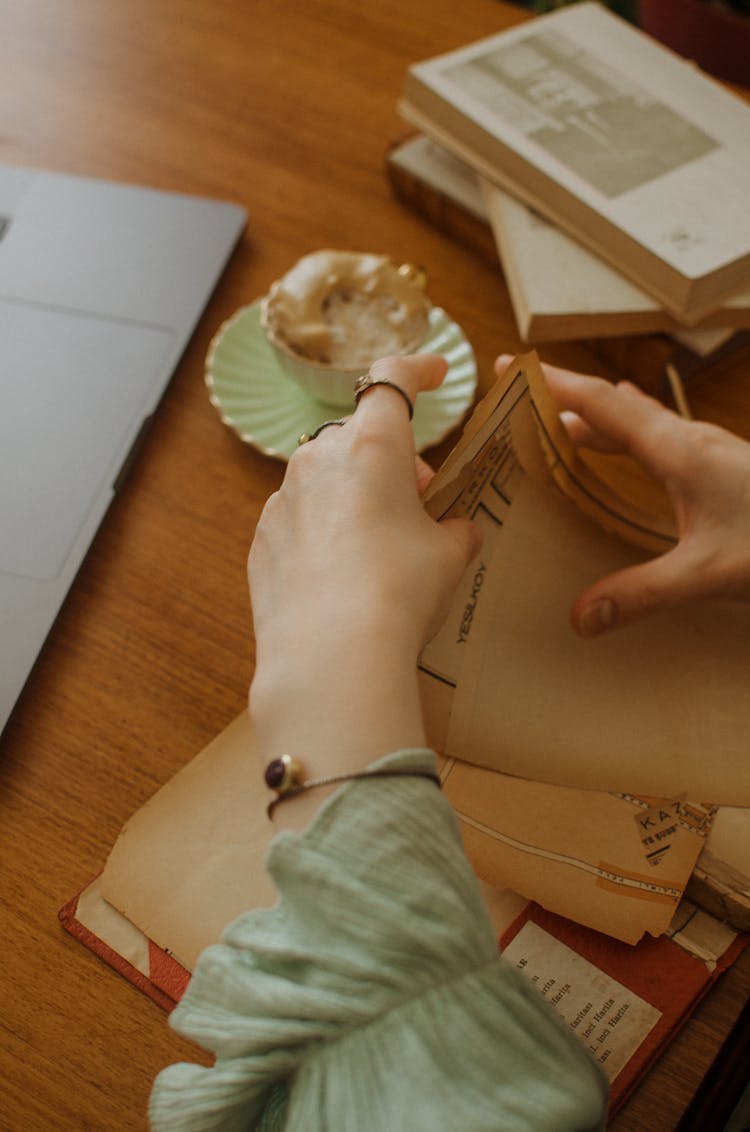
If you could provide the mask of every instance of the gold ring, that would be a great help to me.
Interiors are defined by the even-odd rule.
[[[410,398],[404,389],[391,380],[383,378],[374,378],[369,374],[365,374],[356,379],[354,387],[354,393],[355,403],[358,403],[362,395],[376,386],[380,385],[389,387],[395,390],[403,399],[407,405],[410,421],[413,417],[414,407]]]
[[[328,427],[333,426],[343,426],[346,421],[338,419],[323,422],[311,433],[305,433],[301,434],[298,440],[298,445],[302,445],[312,440],[316,439],[321,432]]]

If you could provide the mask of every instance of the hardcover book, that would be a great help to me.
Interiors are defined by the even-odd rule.
[[[750,284],[729,299],[698,326],[688,329],[676,321],[659,302],[613,267],[524,204],[476,173],[473,168],[428,138],[418,134],[400,142],[389,151],[386,168],[391,185],[400,199],[413,206],[437,227],[470,246],[493,264],[499,257],[522,341],[530,344],[593,337],[608,337],[665,332],[703,357],[712,352],[738,328],[750,328]]]
[[[524,201],[606,259],[666,307],[677,320],[690,326],[711,314],[730,295],[750,283],[750,147],[750,109],[741,100],[635,28],[592,1],[566,7],[444,55],[411,66],[399,109],[410,123],[474,167],[482,175]]]
[[[685,328],[658,301],[611,265],[533,210],[488,181],[480,178],[489,220],[497,245],[522,339],[530,343],[593,336],[610,336],[664,332],[700,351],[703,340],[709,353],[731,335],[733,328],[750,327],[750,284],[728,299],[696,327]]]

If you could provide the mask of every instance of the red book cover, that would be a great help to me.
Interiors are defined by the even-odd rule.
[[[500,944],[506,958],[528,976],[561,1015],[606,1071],[611,1083],[610,1113],[614,1114],[672,1038],[719,975],[737,959],[748,939],[684,902],[672,936],[646,937],[632,946],[529,904],[501,936]]]
[[[611,1082],[610,1115],[614,1114],[672,1038],[717,977],[737,959],[748,938],[684,902],[671,937],[646,937],[634,947],[549,912],[530,902],[499,937],[504,957],[525,973],[601,1063]],[[158,946],[102,898],[97,878],[61,909],[59,919],[66,930],[168,1012],[175,1006],[187,987],[191,973],[172,955]],[[700,958],[686,950],[686,944],[704,955]]]

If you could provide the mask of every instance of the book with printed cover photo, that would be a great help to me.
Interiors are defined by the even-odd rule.
[[[566,7],[444,55],[411,66],[399,108],[406,120],[601,256],[656,299],[682,324],[693,325],[708,316],[750,281],[750,213],[745,205],[750,194],[750,110],[742,100],[597,3],[585,2]]]
[[[701,356],[707,356],[726,342],[739,329],[750,328],[750,284],[731,297],[697,326],[686,329],[657,301],[611,265],[523,203],[476,173],[474,169],[431,139],[421,135],[412,135],[393,144],[388,151],[385,171],[396,196],[428,219],[433,225],[472,248],[491,264],[500,261],[522,342],[534,345],[550,341],[664,333]]]

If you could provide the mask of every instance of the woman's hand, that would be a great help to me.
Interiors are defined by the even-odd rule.
[[[340,427],[329,427],[292,455],[281,490],[268,500],[258,526],[249,559],[249,576],[257,649],[257,669],[251,692],[251,710],[264,759],[286,752],[298,755],[317,774],[351,771],[399,747],[424,745],[415,663],[421,648],[442,623],[461,575],[480,546],[479,528],[465,519],[435,523],[423,509],[420,496],[431,473],[416,457],[407,408],[397,391],[379,385],[363,394],[355,413]],[[434,355],[381,359],[370,373],[398,384],[413,402],[419,392],[439,386],[446,369],[445,362]]]
[[[728,598],[750,600],[750,443],[714,425],[682,419],[627,381],[617,385],[544,365],[545,374],[570,436],[578,446],[629,454],[666,487],[674,508],[679,538],[675,548],[640,565],[617,572],[598,581],[578,597],[572,609],[572,625],[581,635],[592,635],[639,620],[658,609],[701,598]]]

